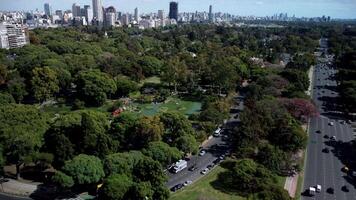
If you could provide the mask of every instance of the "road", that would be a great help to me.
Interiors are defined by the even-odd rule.
[[[354,185],[355,183],[350,174],[344,173],[341,169],[345,166],[351,167],[352,156],[350,141],[354,139],[352,132],[351,125],[341,123],[340,120],[344,120],[339,112],[337,101],[338,95],[336,90],[337,84],[333,76],[338,72],[328,62],[329,61],[319,61],[314,70],[312,97],[316,104],[320,112],[320,116],[311,119],[309,129],[309,139],[307,149],[307,153],[303,192],[310,187],[318,184],[322,186],[322,191],[314,196],[306,196],[306,192],[302,196],[303,200],[315,199],[319,200],[349,200],[356,199],[356,191]],[[322,49],[327,50],[327,43],[325,40],[320,42]],[[349,192],[342,191],[342,186],[348,186]],[[326,137],[336,136],[335,143]],[[327,192],[327,188],[334,188],[334,193]],[[328,125],[331,121],[335,122],[333,126]],[[325,152],[326,147],[331,152]]]
[[[204,169],[223,154],[230,150],[228,134],[228,131],[223,131],[222,136],[218,137],[215,137],[208,141],[208,142],[203,149],[207,152],[204,156],[195,155],[191,157],[191,158],[188,162],[188,167],[181,171],[175,174],[168,172],[167,173],[169,179],[166,185],[169,189],[178,184],[181,184],[188,180],[195,182],[199,178],[203,176],[200,172]],[[236,102],[239,102],[231,109],[230,118],[224,126],[230,128],[236,126],[240,119],[235,119],[236,114],[243,110],[243,104],[242,97],[236,97]],[[187,170],[194,165],[198,168],[193,171]]]
[[[32,200],[31,198],[25,197],[18,197],[4,194],[0,193],[0,200]]]

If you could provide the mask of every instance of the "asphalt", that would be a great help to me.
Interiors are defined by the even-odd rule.
[[[202,156],[196,155],[192,156],[188,163],[188,167],[181,171],[176,174],[167,171],[168,178],[168,182],[166,184],[167,188],[172,188],[178,184],[182,184],[186,181],[195,181],[202,177],[201,171],[222,155],[230,151],[229,136],[228,131],[223,131],[222,136],[218,137],[214,137],[207,142],[203,149],[206,150],[206,154]],[[236,114],[243,110],[243,97],[236,97],[237,104],[232,108],[230,113],[230,117],[224,126],[226,128],[231,128],[237,125],[239,121],[239,118],[235,119]],[[193,171],[187,170],[194,165],[198,168]]]
[[[302,199],[305,200],[313,199],[318,200],[349,200],[356,199],[356,191],[355,186],[356,178],[353,178],[350,173],[344,173],[341,169],[345,166],[351,168],[353,162],[352,149],[350,141],[354,140],[351,125],[349,124],[342,124],[339,120],[346,120],[339,111],[338,102],[337,82],[334,80],[334,76],[338,71],[334,68],[325,61],[319,61],[314,70],[312,97],[320,112],[320,116],[311,119],[309,125],[309,136],[306,161]],[[322,186],[322,191],[314,196],[307,196],[305,192],[309,187],[316,186],[317,184]],[[321,41],[321,47],[327,50],[327,41]],[[336,136],[336,141],[334,142],[329,139],[325,138],[325,134],[329,137]],[[326,192],[328,188],[334,188],[334,194]],[[342,188],[345,184],[348,188],[348,192],[343,191]],[[322,152],[325,148],[329,149],[330,153]],[[334,127],[328,124],[332,121],[334,122]]]

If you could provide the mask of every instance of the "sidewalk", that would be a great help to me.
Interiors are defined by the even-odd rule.
[[[295,198],[296,190],[297,190],[297,186],[299,175],[300,174],[297,174],[291,177],[287,177],[286,180],[285,184],[284,189],[288,191],[290,197]]]
[[[10,181],[2,183],[0,187],[0,192],[2,192],[8,194],[16,195],[21,196],[29,196],[33,193],[38,189],[38,185],[40,185],[40,183],[32,183],[34,184],[25,183],[12,179],[6,179]]]

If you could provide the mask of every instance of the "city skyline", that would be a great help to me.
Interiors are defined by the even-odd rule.
[[[269,16],[278,13],[287,13],[291,15],[295,14],[298,17],[315,17],[325,15],[333,18],[356,19],[356,0],[312,0],[314,1],[301,0],[297,2],[293,2],[285,0],[214,0],[179,0],[179,12],[185,12],[204,11],[209,12],[209,5],[213,5],[214,12],[227,12],[235,15],[246,16],[252,15],[257,16]],[[0,10],[13,10],[26,11],[39,9],[38,10],[43,11],[43,7],[44,3],[49,3],[53,10],[66,10],[71,9],[72,4],[76,3],[82,6],[92,4],[92,0],[39,0],[34,3],[27,0],[18,0],[15,2],[12,0],[1,0]],[[116,7],[118,11],[125,12],[132,12],[137,7],[141,13],[157,12],[157,10],[163,10],[168,14],[170,0],[140,0],[136,1],[126,0],[102,0],[103,6],[105,7],[112,6]]]

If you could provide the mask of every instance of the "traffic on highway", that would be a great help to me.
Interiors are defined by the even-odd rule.
[[[302,195],[302,199],[328,199],[347,200],[356,199],[356,190],[354,186],[356,179],[356,173],[351,169],[355,169],[352,156],[352,140],[354,139],[351,126],[353,122],[342,115],[339,111],[337,85],[335,78],[337,71],[333,66],[333,56],[327,55],[327,39],[321,39],[320,44],[321,54],[325,55],[318,63],[314,70],[314,74],[312,82],[313,86],[312,97],[320,112],[320,116],[311,119],[309,126],[309,139],[307,148],[304,181]]]

